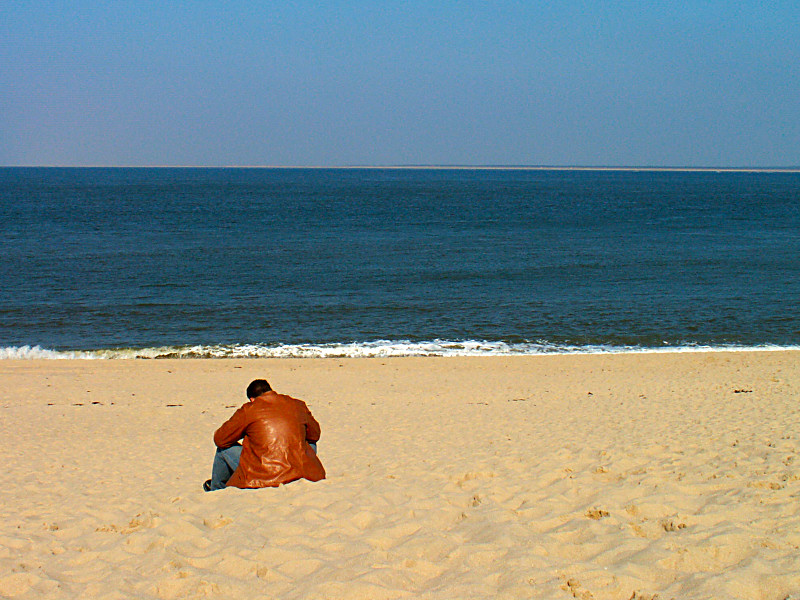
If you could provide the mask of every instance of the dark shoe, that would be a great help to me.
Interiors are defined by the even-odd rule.
[[[202,486],[204,491],[206,492],[210,492],[211,490],[211,479],[205,481]]]

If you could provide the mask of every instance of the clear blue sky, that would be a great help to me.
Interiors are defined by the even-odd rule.
[[[0,165],[377,165],[430,164],[517,165],[800,166],[800,1],[564,2],[406,2],[86,1],[3,0],[0,4]]]

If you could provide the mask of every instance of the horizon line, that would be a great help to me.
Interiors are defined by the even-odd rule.
[[[751,167],[747,166],[732,167],[712,166],[664,166],[642,165],[509,165],[425,164],[391,165],[249,165],[131,165],[82,165],[53,164],[49,165],[0,165],[1,169],[12,168],[43,168],[110,169],[276,169],[297,170],[306,169],[323,170],[327,169],[334,170],[503,170],[536,171],[644,171],[667,172],[755,172],[796,173],[800,172],[800,166]]]

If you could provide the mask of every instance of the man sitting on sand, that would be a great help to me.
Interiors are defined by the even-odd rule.
[[[316,454],[316,443],[320,437],[320,427],[303,401],[274,392],[266,380],[261,379],[252,381],[247,389],[248,402],[241,406],[214,434],[214,442],[217,447],[212,469],[212,478],[203,484],[204,491],[220,490],[227,486],[242,488],[275,487],[301,478],[317,481],[325,478],[325,471]],[[237,443],[243,438],[242,444]]]

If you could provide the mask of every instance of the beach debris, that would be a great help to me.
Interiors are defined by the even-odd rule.
[[[183,404],[167,404],[166,407],[179,407],[183,406]]]
[[[750,389],[735,389],[734,388],[733,393],[737,394],[744,393],[751,393],[754,391]]]
[[[607,517],[611,514],[607,511],[602,509],[589,509],[585,514],[586,517],[593,520],[598,520],[605,517]]]

